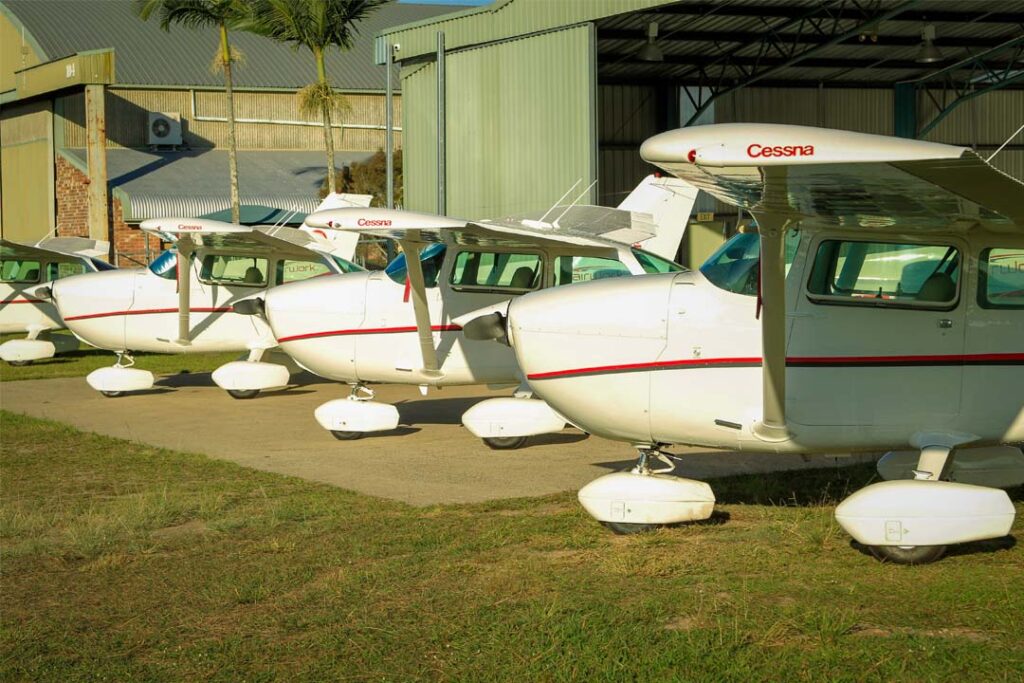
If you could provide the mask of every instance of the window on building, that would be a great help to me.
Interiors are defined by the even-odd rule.
[[[200,273],[200,279],[209,284],[217,284],[239,286],[262,287],[267,285],[268,259],[251,256],[217,255],[209,254],[203,257]]]
[[[555,259],[555,286],[580,282],[626,276],[631,274],[626,265],[615,259],[581,256],[560,256]]]
[[[433,243],[420,251],[420,260],[426,287],[431,288],[437,286],[437,281],[446,251],[446,245],[442,243]],[[407,277],[406,257],[403,252],[392,260],[385,269],[386,275],[396,283],[404,285]]]
[[[0,281],[12,283],[36,283],[40,281],[41,265],[40,261],[5,259],[0,264]]]
[[[818,301],[882,306],[949,307],[957,300],[961,256],[957,248],[947,245],[833,240],[825,240],[818,247],[808,286],[809,293]]]
[[[985,308],[1012,309],[1024,309],[1024,248],[990,248],[982,251],[980,261],[979,305]]]
[[[540,286],[542,275],[542,258],[537,254],[463,251],[457,254],[450,281],[454,288],[530,290]]]

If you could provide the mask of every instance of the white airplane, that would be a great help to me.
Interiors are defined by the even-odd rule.
[[[476,384],[516,387],[523,383],[511,351],[495,344],[466,341],[460,332],[459,316],[518,294],[581,280],[681,270],[672,262],[698,191],[676,179],[650,176],[616,209],[588,206],[555,206],[539,218],[473,222],[401,211],[344,209],[317,212],[307,219],[311,226],[340,231],[352,231],[399,240],[404,252],[382,272],[365,272],[292,284],[268,292],[262,309],[281,348],[301,366],[323,377],[351,384],[351,396],[322,404],[314,413],[319,424],[340,439],[356,439],[366,433],[394,430],[400,418],[394,405],[375,402],[367,383],[402,383],[426,388]],[[563,430],[566,420],[525,391],[512,398],[495,398],[477,404],[462,417],[467,428],[494,449],[520,447],[528,436]],[[630,246],[641,242],[662,255]],[[407,261],[404,254],[419,255]]]
[[[304,226],[298,229],[284,226],[245,227],[206,219],[166,218],[143,221],[140,228],[175,243],[175,249],[165,251],[146,268],[89,274],[65,279],[53,284],[51,296],[70,331],[85,343],[117,353],[116,365],[99,369],[87,376],[88,385],[110,397],[153,387],[153,373],[133,367],[132,352],[183,354],[231,351],[248,352],[248,359],[227,363],[213,372],[213,381],[236,399],[252,398],[261,391],[285,387],[296,368],[289,362],[273,362],[263,357],[278,345],[264,320],[234,310],[242,302],[281,284],[324,275],[362,271],[360,267],[350,262],[358,235],[342,236]],[[321,206],[368,206],[369,195],[330,195]],[[183,261],[190,266],[178,268]]]
[[[466,323],[466,336],[508,340],[534,393],[589,433],[633,443],[640,453],[634,470],[607,475],[583,487],[578,496],[590,514],[619,533],[709,517],[715,498],[708,484],[668,475],[674,461],[662,448],[676,443],[771,454],[894,450],[878,463],[884,481],[858,490],[836,508],[839,525],[881,560],[920,564],[938,559],[951,544],[1006,536],[1014,520],[1014,506],[1003,488],[1024,483],[1024,456],[1016,445],[1024,440],[1024,184],[994,169],[970,149],[921,141],[786,125],[716,124],[671,131],[645,141],[642,158],[756,217],[758,234],[737,234],[696,271],[589,283],[530,294]]]
[[[51,358],[57,353],[72,351],[78,348],[78,341],[70,335],[51,335],[51,332],[65,327],[54,305],[45,296],[48,286],[55,280],[79,274],[109,270],[115,268],[99,258],[108,254],[109,243],[78,237],[59,237],[44,239],[32,244],[23,244],[0,238],[0,333],[27,333],[27,338],[10,340],[0,345],[0,359],[14,366],[26,365],[34,361]]]

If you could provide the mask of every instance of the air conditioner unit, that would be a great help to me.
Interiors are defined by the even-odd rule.
[[[148,112],[147,144],[151,146],[182,146],[182,129],[179,113],[170,113]]]

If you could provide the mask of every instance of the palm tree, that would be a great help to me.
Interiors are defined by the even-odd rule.
[[[135,11],[142,20],[148,20],[154,13],[158,14],[161,29],[169,32],[171,24],[179,24],[190,28],[215,27],[219,30],[220,45],[214,61],[224,72],[228,114],[228,145],[232,222],[239,223],[240,217],[233,98],[232,63],[237,60],[237,54],[232,51],[228,36],[228,29],[236,27],[248,16],[249,4],[243,0],[134,0]]]
[[[252,4],[252,22],[244,28],[280,41],[291,43],[295,49],[304,46],[312,52],[316,65],[317,81],[298,92],[300,109],[307,115],[319,113],[323,122],[326,153],[329,191],[337,191],[332,128],[332,113],[344,111],[344,98],[330,86],[326,73],[325,53],[333,46],[346,50],[351,48],[356,31],[355,24],[389,0],[255,0]]]

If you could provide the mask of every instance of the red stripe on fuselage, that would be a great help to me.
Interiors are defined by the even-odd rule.
[[[45,303],[48,302],[46,300],[36,299],[13,299],[11,300],[4,300],[0,301],[0,305],[13,304]]]
[[[1024,364],[1024,353],[990,353],[988,354],[945,355],[867,356],[787,357],[787,367],[833,367],[904,366],[967,365],[1007,365]],[[552,379],[563,377],[643,371],[702,368],[758,367],[763,363],[760,357],[689,359],[589,367],[529,374],[527,379],[534,380]]]
[[[166,309],[147,309],[120,311],[107,312],[67,317],[63,318],[66,322],[69,321],[118,316],[178,313],[179,308],[168,308]],[[190,313],[207,313],[230,312],[234,309],[231,307],[200,307],[189,309]]]
[[[338,336],[384,334],[409,333],[418,331],[416,326],[405,326],[403,327],[369,328],[359,328],[308,333],[279,338],[277,342],[282,343],[301,340]],[[430,327],[432,332],[446,332],[461,331],[461,325],[435,325]]]

